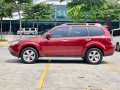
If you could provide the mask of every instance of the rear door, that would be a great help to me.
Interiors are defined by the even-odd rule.
[[[69,31],[71,31],[69,39],[69,42],[67,46],[68,46],[68,52],[71,57],[71,55],[74,56],[81,56],[83,53],[84,48],[88,41],[90,40],[88,35],[88,31],[86,27],[84,26],[71,26],[71,30]]]

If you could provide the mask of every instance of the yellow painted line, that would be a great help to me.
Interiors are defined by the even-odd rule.
[[[49,59],[48,65],[47,63],[42,74],[38,82],[36,87],[37,89],[41,89],[43,85],[44,81],[45,78],[48,71],[50,61]]]
[[[107,64],[110,68],[120,73],[120,67],[112,64]]]

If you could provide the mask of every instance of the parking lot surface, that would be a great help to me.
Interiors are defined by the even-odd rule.
[[[104,58],[102,63],[98,65],[92,65],[84,63],[84,61],[80,58],[73,58],[75,57],[67,58],[43,58],[39,59],[39,61],[35,64],[23,64],[18,58],[11,56],[7,48],[8,47],[0,47],[0,90],[120,90],[120,52],[114,52],[116,53],[112,56],[106,57]]]

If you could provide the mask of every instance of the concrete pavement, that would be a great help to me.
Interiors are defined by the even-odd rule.
[[[120,52],[116,52],[113,56],[105,57],[103,60],[102,64],[96,65],[90,65],[83,62],[81,58],[68,58],[70,59],[62,58],[60,59],[52,58],[51,62],[49,62],[49,66],[43,82],[42,88],[36,88],[37,85],[40,80],[42,75],[43,75],[46,65],[48,62],[50,58],[42,58],[42,61],[41,59],[35,64],[23,64],[18,58],[11,56],[7,49],[7,47],[4,48],[0,47],[0,90],[120,90]]]

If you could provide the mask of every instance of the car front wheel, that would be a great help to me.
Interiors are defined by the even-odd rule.
[[[38,58],[38,54],[36,50],[35,49],[31,47],[26,47],[28,48],[24,48],[21,53],[21,58],[22,62],[26,63],[27,64],[32,64],[36,62]]]
[[[87,63],[92,64],[97,64],[101,63],[103,56],[102,52],[100,52],[102,51],[96,48],[93,48],[89,49],[86,53],[85,61],[86,59]]]

